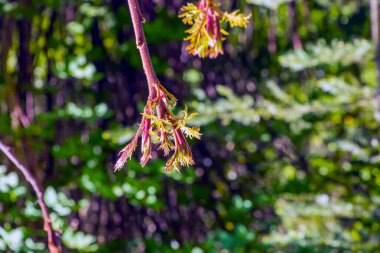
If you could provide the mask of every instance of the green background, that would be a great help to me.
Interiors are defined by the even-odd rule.
[[[186,53],[184,40],[186,28],[178,17],[180,7],[187,1],[139,0],[146,21],[144,27],[155,70],[164,86],[180,100],[178,108],[188,107],[201,113],[191,124],[202,126],[202,140],[190,142],[195,162],[194,166],[168,175],[164,172],[165,160],[162,153],[154,151],[154,159],[141,169],[136,154],[118,174],[112,170],[118,151],[133,137],[147,98],[147,86],[136,46],[127,4],[124,0],[84,1],[54,0],[0,0],[0,137],[32,172],[45,190],[45,200],[50,209],[54,228],[62,232],[62,246],[69,252],[298,252],[380,252],[380,157],[379,128],[380,116],[373,46],[371,40],[370,8],[367,1],[328,0],[280,1],[261,0],[221,1],[221,9],[230,11],[237,9],[253,15],[247,30],[233,29],[224,45],[225,54],[215,59],[200,59]],[[3,155],[0,170],[0,252],[46,252],[42,218],[35,196],[21,175]],[[293,40],[299,36],[303,48],[295,51]],[[26,116],[25,123],[20,123],[17,108]],[[297,16],[290,15],[292,9]]]

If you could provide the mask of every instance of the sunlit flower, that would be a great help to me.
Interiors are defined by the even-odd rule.
[[[249,22],[250,14],[244,14],[236,10],[232,12],[224,12],[219,9],[219,4],[213,0],[200,0],[197,5],[189,3],[181,8],[181,13],[179,17],[182,18],[184,24],[192,25],[186,32],[190,35],[184,39],[190,42],[187,48],[190,54],[202,57],[216,58],[219,54],[223,54],[223,48],[222,43],[228,34],[221,26],[223,23],[227,23],[232,27],[241,27],[245,28]]]

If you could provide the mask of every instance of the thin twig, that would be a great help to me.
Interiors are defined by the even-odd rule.
[[[17,159],[11,152],[9,148],[0,141],[0,149],[10,160],[23,175],[30,185],[31,185],[37,196],[40,207],[43,215],[44,223],[44,229],[48,235],[48,247],[51,253],[61,253],[61,248],[59,244],[60,238],[55,232],[52,227],[50,216],[46,205],[43,198],[43,193],[41,189],[38,185],[35,179],[28,169],[24,165],[20,163]]]
[[[291,24],[291,36],[294,49],[298,50],[303,48],[300,36],[298,32],[297,20],[297,16],[296,5],[294,0],[292,0],[289,4],[289,16]]]
[[[269,19],[268,38],[268,49],[271,54],[273,54],[277,51],[276,34],[276,16],[278,15],[275,10],[272,10],[272,8],[269,12]]]
[[[138,4],[137,0],[127,0],[129,8],[131,15],[133,26],[136,37],[136,45],[139,50],[142,61],[145,74],[147,78],[149,91],[149,98],[153,99],[157,96],[155,86],[160,83],[154,71],[147,45],[142,25],[145,21]]]

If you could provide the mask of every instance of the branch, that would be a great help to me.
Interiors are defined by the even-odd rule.
[[[48,235],[48,247],[51,253],[61,253],[61,248],[59,244],[60,239],[59,237],[52,228],[50,216],[46,205],[43,198],[43,194],[41,189],[38,185],[36,181],[33,176],[27,168],[19,162],[15,156],[11,153],[9,148],[0,141],[0,149],[11,161],[16,167],[23,174],[25,178],[32,187],[35,192],[37,196],[40,207],[43,215],[44,223],[44,229]]]
[[[114,167],[115,172],[120,170],[132,155],[136,147],[139,138],[141,133],[141,153],[143,154],[140,160],[141,165],[144,167],[151,157],[153,138],[158,139],[161,145],[158,149],[162,149],[167,156],[172,150],[174,152],[166,164],[166,171],[169,172],[173,169],[179,170],[179,165],[184,166],[189,166],[194,164],[193,156],[185,136],[200,139],[201,135],[198,127],[190,127],[186,126],[186,121],[198,114],[194,112],[188,115],[187,108],[183,112],[183,117],[175,117],[169,108],[176,106],[177,99],[163,87],[160,83],[153,68],[146,41],[142,25],[144,19],[139,8],[137,0],[127,0],[136,38],[136,45],[139,51],[142,61],[145,74],[148,82],[149,94],[139,129],[131,142],[119,153],[119,157]]]
[[[291,24],[291,36],[294,49],[298,50],[303,48],[300,36],[298,32],[297,21],[297,17],[296,6],[294,0],[289,3],[289,13]]]
[[[160,83],[154,71],[153,67],[148,49],[142,25],[145,21],[138,4],[137,0],[127,0],[129,8],[131,15],[133,26],[136,37],[136,45],[139,50],[142,61],[145,74],[147,78],[149,91],[149,96],[152,100],[157,96],[155,86]]]

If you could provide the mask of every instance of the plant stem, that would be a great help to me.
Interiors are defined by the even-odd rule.
[[[289,4],[289,16],[291,24],[291,36],[294,49],[298,50],[303,48],[300,36],[298,32],[297,19],[297,14],[295,2],[296,1],[292,0]]]
[[[268,49],[271,54],[275,53],[277,49],[276,38],[276,16],[278,15],[275,11],[271,9],[269,12],[269,19],[268,38]]]
[[[43,193],[41,189],[38,185],[35,179],[28,169],[22,164],[18,160],[10,151],[9,148],[0,141],[0,149],[10,160],[23,175],[30,185],[31,185],[37,196],[39,205],[41,209],[43,215],[44,223],[44,229],[48,235],[48,247],[51,253],[61,253],[61,248],[59,244],[60,239],[59,237],[52,228],[50,216],[46,205],[43,198]]]
[[[149,99],[155,99],[156,95],[156,85],[160,83],[154,71],[150,56],[147,45],[145,36],[142,25],[145,21],[138,4],[137,0],[127,0],[132,20],[134,30],[136,38],[136,45],[139,50],[142,61],[144,71],[147,78],[148,85],[149,91]]]

